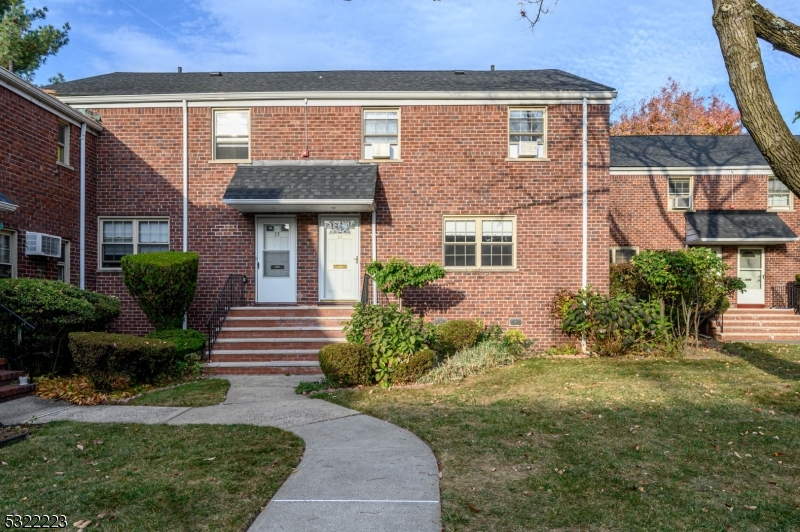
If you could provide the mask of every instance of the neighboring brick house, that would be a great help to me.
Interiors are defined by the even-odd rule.
[[[97,232],[96,257],[97,290],[121,297],[125,314],[118,327],[129,332],[144,333],[149,327],[121,284],[120,255],[158,249],[188,249],[201,253],[199,291],[189,314],[189,326],[201,328],[229,273],[248,276],[248,296],[251,302],[309,305],[359,300],[365,264],[397,256],[418,264],[434,261],[445,264],[448,277],[408,299],[429,318],[482,318],[488,323],[518,327],[544,344],[553,338],[548,307],[557,288],[578,288],[584,281],[604,291],[608,285],[609,105],[616,94],[613,89],[560,71],[505,71],[369,72],[110,74],[51,86],[58,98],[76,108],[87,108],[101,117],[104,129],[98,141],[96,215],[86,221]],[[583,250],[584,152],[586,159],[586,256]],[[184,234],[184,184],[187,188],[187,223]]]
[[[794,278],[800,271],[800,245],[797,234],[800,229],[800,220],[795,207],[796,198],[785,185],[773,177],[771,170],[750,136],[637,136],[611,138],[611,174],[609,222],[611,239],[610,262],[627,262],[633,254],[645,249],[678,249],[687,246],[707,246],[717,251],[731,268],[730,272],[746,281],[747,290],[734,296],[732,303],[740,307],[782,308],[792,306]]]
[[[95,267],[86,268],[85,276],[81,279],[81,175],[83,171],[86,200],[84,207],[87,219],[95,219],[96,153],[98,136],[103,131],[100,124],[6,70],[0,68],[0,184],[0,278],[17,277],[32,277],[62,280],[95,289]],[[84,248],[84,262],[96,263],[96,246],[90,245]],[[86,227],[86,242],[96,242],[95,224]],[[86,127],[82,143],[82,126]]]

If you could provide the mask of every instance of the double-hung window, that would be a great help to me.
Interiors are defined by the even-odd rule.
[[[364,109],[363,114],[363,130],[362,141],[363,159],[392,160],[400,159],[400,109]]]
[[[546,158],[546,108],[509,108],[509,143],[508,158]]]
[[[516,252],[515,218],[506,216],[454,216],[444,218],[443,251],[444,267],[453,268],[478,269],[483,268],[513,269],[516,264],[515,258]]]
[[[214,123],[213,159],[219,161],[248,161],[250,157],[250,110],[217,110],[213,111]]]
[[[771,176],[768,181],[768,210],[791,210],[793,206],[793,195],[785,184],[776,178]]]
[[[16,277],[16,233],[8,231],[0,231],[0,278],[7,278]]]
[[[63,123],[59,123],[58,128],[57,161],[62,164],[68,166],[69,162],[70,126],[69,124]]]
[[[634,256],[638,254],[638,247],[614,247],[610,249],[610,264],[616,264],[629,263]]]
[[[70,283],[70,259],[69,242],[62,239],[61,244],[61,254],[58,260],[57,267],[57,279],[66,283]]]
[[[670,176],[668,184],[669,201],[668,210],[691,210],[693,203],[693,187],[692,178],[688,177],[674,178]]]
[[[101,242],[100,259],[102,269],[113,269],[120,268],[122,256],[143,253],[169,251],[169,222],[165,219],[100,219],[100,238]]]

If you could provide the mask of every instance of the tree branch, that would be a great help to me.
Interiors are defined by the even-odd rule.
[[[533,30],[543,15],[545,15],[549,13],[551,7],[555,6],[558,2],[558,0],[552,0],[552,4],[548,5],[545,5],[545,0],[519,0],[518,4],[520,11],[520,16],[530,24],[531,30]],[[535,15],[532,16],[528,10],[528,6],[534,6]]]
[[[800,26],[795,24],[776,15],[756,2],[753,2],[752,6],[754,23],[756,34],[759,38],[763,39],[772,44],[776,50],[782,51],[794,56],[800,58]]]
[[[754,6],[759,5],[750,0],[712,0],[714,13],[712,18],[730,80],[730,85],[741,113],[741,119],[778,179],[784,183],[795,195],[800,195],[800,175],[796,170],[800,165],[800,145],[790,131],[780,113],[769,88],[759,46],[755,20]]]

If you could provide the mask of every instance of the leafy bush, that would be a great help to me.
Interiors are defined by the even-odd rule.
[[[187,355],[202,353],[205,347],[206,337],[198,331],[193,329],[167,329],[169,330],[156,331],[147,335],[147,338],[153,338],[171,342],[177,347],[176,355],[179,359],[183,359]]]
[[[410,310],[401,310],[395,305],[386,306],[366,305],[358,303],[350,320],[344,328],[348,342],[362,344],[368,347],[372,353],[372,365],[375,381],[386,387],[392,383],[392,374],[400,361],[422,349],[430,340],[431,335],[430,328],[424,324],[422,319],[416,318]]]
[[[320,349],[318,355],[321,369],[332,386],[338,387],[342,386],[369,385],[372,381],[372,362],[373,354],[371,350],[362,344],[352,343],[329,344]]]
[[[70,348],[79,372],[89,378],[98,390],[105,391],[114,389],[114,381],[121,380],[136,384],[152,383],[157,377],[173,370],[176,359],[176,349],[175,344],[161,340],[143,338],[129,335],[89,332],[71,333],[69,339]]]
[[[394,294],[398,299],[402,310],[402,295],[404,290],[411,287],[422,288],[428,284],[444,277],[446,272],[438,263],[432,263],[421,266],[413,266],[407,261],[393,257],[386,263],[375,261],[369,264],[366,269],[367,273],[372,276],[381,292]]]
[[[393,375],[393,383],[397,384],[414,383],[432,368],[437,358],[435,352],[428,348],[425,348],[409,356],[406,360],[402,360],[397,366]]]
[[[184,316],[193,301],[196,292],[199,262],[199,254],[192,252],[182,252],[168,251],[124,256],[121,260],[121,265],[124,284],[156,330],[176,329],[182,326]]]
[[[518,357],[514,356],[501,342],[489,340],[459,351],[421,377],[417,382],[424,383],[445,384],[459,381],[467,377],[482,374],[492,369],[512,364]]]
[[[503,335],[502,342],[504,347],[515,357],[523,357],[533,346],[535,341],[529,340],[522,331],[513,329],[508,331]]]
[[[67,338],[68,333],[82,331],[102,331],[116,318],[120,315],[121,309],[117,299],[86,290],[58,281],[16,278],[12,279],[0,279],[0,302],[36,327],[34,331],[22,327],[22,343],[17,346],[17,333],[20,323],[7,312],[0,311],[0,351],[5,356],[13,359],[16,365],[27,370],[34,376],[49,373],[69,373],[72,369],[73,363],[68,349]]]
[[[483,330],[483,326],[476,321],[466,320],[452,320],[437,326],[435,331],[436,337],[436,346],[442,356],[449,357],[462,349],[474,346],[478,340],[479,336]]]
[[[669,323],[662,317],[660,306],[657,302],[641,302],[629,293],[607,297],[590,290],[582,290],[573,296],[572,304],[564,309],[563,320],[561,326],[563,332],[572,337],[585,337],[593,353],[602,356],[616,356],[628,353],[650,353],[664,348],[669,329]]]

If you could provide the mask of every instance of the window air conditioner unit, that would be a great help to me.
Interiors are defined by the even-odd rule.
[[[675,197],[673,200],[673,209],[680,210],[686,210],[691,208],[691,197]]]
[[[391,154],[390,149],[390,143],[372,143],[372,155],[373,159],[389,159]]]
[[[539,143],[536,141],[520,141],[518,150],[519,152],[519,157],[538,157],[539,149]]]
[[[61,257],[61,237],[33,232],[26,232],[26,255],[32,256]]]

